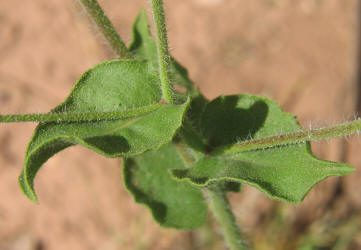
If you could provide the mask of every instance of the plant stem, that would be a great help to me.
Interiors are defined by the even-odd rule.
[[[212,156],[213,155],[228,153],[236,153],[244,151],[254,150],[268,148],[278,146],[294,144],[304,143],[308,141],[313,141],[347,135],[361,132],[361,119],[359,118],[353,121],[340,124],[334,126],[311,130],[304,130],[297,132],[290,133],[267,137],[239,142],[232,146],[228,148],[224,148],[218,149],[212,152]]]
[[[130,118],[148,114],[149,113],[158,109],[164,105],[161,104],[152,105],[135,109],[131,109],[122,111],[100,112],[65,112],[57,113],[35,114],[28,114],[6,115],[0,115],[0,122],[6,123],[13,122],[73,122],[90,121],[109,120],[113,120]]]
[[[117,32],[115,30],[112,24],[96,0],[79,0],[80,2],[85,8],[87,12],[98,28],[116,55],[122,58],[130,58],[132,57],[125,44],[121,39]]]
[[[210,203],[211,208],[217,220],[220,224],[222,228],[226,242],[231,250],[242,250],[247,249],[242,239],[240,231],[237,225],[236,226],[235,218],[233,214],[228,200],[225,192],[219,187],[215,186],[216,187],[209,188],[208,191]]]
[[[173,103],[173,88],[171,84],[169,75],[171,62],[169,53],[168,48],[168,42],[166,29],[165,18],[163,7],[163,0],[151,0],[151,5],[153,13],[153,17],[154,21],[157,40],[157,51],[158,55],[159,71],[161,83],[163,98],[167,103]]]

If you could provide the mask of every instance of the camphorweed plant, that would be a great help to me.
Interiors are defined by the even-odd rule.
[[[350,173],[355,169],[350,165],[322,160],[312,154],[310,141],[325,139],[359,132],[361,128],[361,119],[334,126],[311,130],[303,130],[294,116],[284,112],[276,102],[263,97],[243,94],[219,97],[208,101],[193,85],[185,69],[169,54],[163,4],[163,0],[150,0],[154,23],[156,39],[151,36],[146,12],[141,10],[133,25],[132,40],[129,46],[125,45],[100,7],[96,0],[79,0],[83,5],[114,51],[121,59],[104,62],[85,72],[76,83],[67,99],[47,114],[0,115],[0,122],[40,122],[27,148],[23,170],[19,178],[20,187],[28,198],[37,203],[37,197],[34,190],[34,179],[38,170],[52,156],[65,148],[79,144],[108,157],[122,157],[124,162],[123,173],[125,186],[134,197],[135,201],[148,207],[154,218],[161,226],[183,230],[192,230],[205,224],[208,209],[207,202],[222,228],[224,237],[230,249],[246,249],[245,245],[226,196],[227,192],[238,192],[243,184],[254,186],[271,198],[291,203],[300,203],[314,185],[331,176],[342,176]],[[186,93],[180,93],[174,87],[175,83],[186,89]],[[282,134],[274,133],[281,128]]]

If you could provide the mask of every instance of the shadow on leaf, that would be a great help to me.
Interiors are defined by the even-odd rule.
[[[166,205],[162,203],[149,198],[150,196],[144,193],[141,189],[136,186],[136,181],[135,183],[131,180],[133,180],[133,176],[132,171],[136,171],[137,170],[135,169],[140,167],[135,163],[133,159],[129,158],[124,160],[125,161],[124,174],[124,178],[125,184],[128,190],[133,194],[135,198],[137,203],[146,204],[150,209],[155,220],[162,224],[165,222],[167,215],[167,207]]]
[[[107,135],[105,136],[97,136],[85,139],[84,141],[89,144],[95,147],[108,154],[114,154],[125,153],[129,151],[130,147],[127,141],[124,137],[120,136],[111,135]]]
[[[208,104],[202,116],[201,125],[202,123],[202,132],[207,141],[209,146],[212,148],[220,147],[230,145],[238,141],[246,140],[252,138],[255,133],[263,126],[268,114],[268,106],[264,101],[258,100],[254,102],[250,102],[249,99],[243,99],[243,96],[237,95],[239,96],[222,96],[217,98]]]

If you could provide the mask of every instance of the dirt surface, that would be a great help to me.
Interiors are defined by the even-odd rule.
[[[317,127],[352,119],[357,111],[358,61],[358,33],[360,9],[356,0],[188,0],[184,1],[166,1],[170,45],[174,56],[189,69],[190,76],[208,98],[229,94],[246,93],[266,96],[277,100],[286,111],[295,113],[304,127]],[[107,159],[83,148],[75,147],[65,150],[49,160],[35,181],[40,203],[34,204],[27,200],[18,187],[17,178],[22,168],[25,149],[36,124],[0,124],[0,250],[109,249],[224,249],[217,237],[217,225],[214,233],[205,227],[193,233],[162,229],[153,222],[147,210],[136,204],[123,187],[119,159]],[[15,113],[47,112],[65,99],[77,78],[87,69],[104,60],[113,58],[111,52],[77,3],[72,0],[34,0],[30,1],[0,1],[0,113]],[[359,186],[361,175],[360,140],[356,137],[347,139],[338,139],[312,144],[316,154],[329,160],[344,161],[354,165],[357,170],[352,175],[342,178],[331,178],[316,186],[301,205],[287,205],[272,201],[254,188],[246,188],[243,194],[231,194],[232,203],[237,219],[243,226],[244,230],[256,240],[255,249],[282,249],[275,246],[286,239],[313,231],[311,225],[322,220],[339,221],[351,213],[358,217],[361,207],[361,190]],[[104,0],[100,2],[125,41],[130,41],[131,25],[140,7],[148,5],[145,0]],[[272,244],[262,245],[264,232],[271,227],[275,208],[283,210],[289,229]],[[353,237],[354,241],[349,249],[361,249],[360,229],[356,227]]]

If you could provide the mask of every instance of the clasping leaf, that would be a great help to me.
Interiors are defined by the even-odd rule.
[[[189,102],[178,105],[161,105],[154,111],[129,118],[124,118],[107,120],[74,122],[48,122],[39,124],[28,146],[25,158],[25,165],[19,180],[20,185],[24,193],[33,201],[37,201],[33,186],[33,181],[38,170],[49,158],[58,152],[70,146],[79,144],[107,157],[132,156],[140,154],[148,150],[157,149],[162,145],[170,142],[181,124]],[[85,113],[90,112],[108,112],[135,109],[142,110],[161,101],[160,81],[157,74],[146,60],[130,59],[128,60],[115,60],[102,63],[83,74],[74,87],[66,101],[51,111],[56,113],[67,112]]]
[[[311,153],[311,147],[309,142],[296,144],[261,148],[230,154],[211,154],[219,149],[224,149],[242,141],[263,138],[281,133],[288,133],[298,131],[302,129],[293,115],[283,112],[277,103],[269,99],[250,95],[237,95],[233,96],[222,96],[209,103],[202,114],[200,129],[209,146],[209,152],[196,162],[192,168],[173,170],[173,174],[177,179],[189,182],[197,186],[206,186],[223,181],[236,181],[254,186],[272,198],[292,203],[300,203],[312,187],[326,178],[332,176],[340,176],[348,174],[354,170],[352,166],[347,164],[331,162],[317,158]]]

